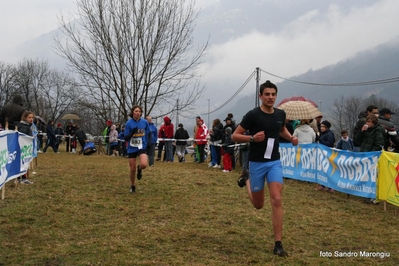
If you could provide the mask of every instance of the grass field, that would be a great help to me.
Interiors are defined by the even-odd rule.
[[[385,212],[382,205],[365,205],[362,199],[337,192],[333,193],[315,191],[315,184],[286,179],[283,194],[284,206],[284,246],[289,254],[288,258],[276,257],[272,252],[274,243],[271,223],[269,203],[261,210],[254,209],[248,200],[245,189],[238,187],[236,181],[239,175],[239,168],[230,174],[192,162],[192,158],[188,158],[186,163],[166,163],[156,162],[155,167],[144,169],[142,181],[138,181],[136,194],[129,194],[128,159],[95,154],[88,156],[64,153],[55,154],[50,150],[45,154],[39,154],[38,163],[33,170],[37,173],[31,176],[34,185],[14,185],[13,181],[6,184],[6,198],[0,202],[0,265],[215,265],[399,265],[399,209],[389,204]],[[389,257],[365,257],[363,251],[388,253]],[[355,257],[335,252],[354,252]]]

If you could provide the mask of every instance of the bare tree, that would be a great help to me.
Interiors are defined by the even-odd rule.
[[[45,112],[52,119],[56,121],[58,119],[72,108],[76,106],[75,102],[76,103],[81,96],[77,92],[77,87],[74,80],[65,73],[57,70],[52,70],[46,78],[44,86],[41,89],[41,95],[43,95]],[[88,120],[92,117],[87,117]]]
[[[365,112],[369,105],[375,105],[380,109],[384,107],[388,107],[394,112],[399,111],[398,105],[394,102],[385,100],[387,99],[380,98],[373,94],[368,97],[359,97],[353,96],[346,98],[342,96],[339,98],[334,100],[333,108],[331,113],[334,121],[333,125],[334,125],[336,135],[339,134],[342,129],[346,129],[353,133],[355,125],[358,120],[361,113]],[[391,120],[394,124],[398,125],[399,119],[393,116]]]
[[[358,115],[365,110],[363,105],[362,98],[357,97],[353,96],[346,98],[342,96],[339,98],[334,100],[333,108],[332,112],[332,116],[334,120],[334,127],[336,130],[335,134],[340,134],[341,129],[346,129],[350,132],[353,132],[356,123],[358,119]]]
[[[13,82],[17,89],[18,93],[22,94],[26,102],[25,107],[29,110],[33,111],[35,114],[43,116],[46,119],[51,119],[56,120],[68,110],[77,99],[76,89],[76,85],[73,78],[69,77],[66,73],[51,69],[46,61],[33,60],[29,59],[25,59],[20,62],[16,68],[16,74]]]
[[[169,114],[174,110],[176,100],[179,99],[179,110],[189,109],[197,99],[201,97],[204,88],[199,86],[197,70],[208,44],[204,44],[194,52],[193,35],[194,24],[198,14],[194,7],[194,1],[178,0],[78,0],[78,7],[80,19],[68,24],[62,16],[60,20],[61,28],[66,37],[65,41],[60,37],[56,39],[56,47],[60,55],[67,58],[70,67],[80,75],[82,81],[93,99],[92,108],[96,108],[97,113],[102,115],[103,121],[111,117],[120,117],[126,120],[133,104],[143,105],[144,115],[155,113],[159,115]]]
[[[7,64],[0,62],[0,106],[3,106],[12,99],[15,93],[17,93],[16,88],[14,84],[14,78],[16,74],[15,67],[12,65]]]

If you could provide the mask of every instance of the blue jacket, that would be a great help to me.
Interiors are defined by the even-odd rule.
[[[328,129],[324,132],[321,132],[319,140],[319,143],[329,147],[334,147],[335,139],[334,135],[330,129]]]
[[[348,139],[349,140],[345,141],[341,138],[338,142],[336,146],[337,149],[352,151],[354,150],[354,145],[352,139],[348,137]]]
[[[149,127],[151,132],[151,144],[156,144],[158,140],[158,137],[157,128],[154,123],[149,123]]]

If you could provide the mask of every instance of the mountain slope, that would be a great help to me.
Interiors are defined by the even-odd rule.
[[[373,49],[361,52],[346,60],[339,63],[322,68],[318,70],[310,70],[303,74],[288,79],[306,82],[328,84],[337,84],[361,82],[394,78],[399,76],[399,37],[385,44],[377,46]],[[346,97],[351,96],[365,96],[375,94],[379,97],[399,103],[399,82],[388,83],[368,86],[324,86],[308,85],[287,81],[283,81],[278,78],[264,74],[263,73],[261,83],[268,79],[277,84],[279,89],[277,103],[286,97],[295,96],[303,96],[310,99],[319,104],[323,113],[328,113],[334,102],[334,100],[342,96]],[[222,112],[216,114],[216,117],[223,118],[229,112],[233,112],[238,121],[249,110],[254,107],[255,91],[254,94],[242,96],[236,100],[236,104],[232,104]]]

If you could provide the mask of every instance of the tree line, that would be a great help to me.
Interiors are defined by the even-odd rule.
[[[56,52],[67,61],[67,68],[63,71],[52,69],[46,61],[25,59],[16,65],[0,63],[0,107],[10,101],[15,94],[21,94],[25,100],[26,108],[47,120],[51,119],[57,121],[66,113],[74,113],[81,117],[81,125],[87,132],[100,133],[108,118],[122,123],[128,120],[130,111],[133,105],[143,106],[144,115],[151,115],[155,118],[170,114],[176,110],[177,101],[179,111],[196,109],[194,103],[201,97],[205,88],[200,85],[200,75],[197,71],[209,43],[194,48],[193,32],[198,13],[194,1],[176,0],[142,0],[138,1],[118,0],[76,0],[78,10],[77,17],[72,16],[67,20],[62,14],[59,19],[62,36],[55,37],[54,44]]]

